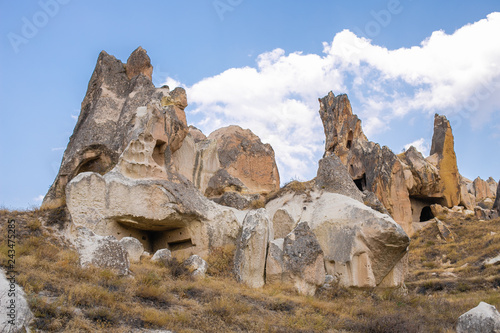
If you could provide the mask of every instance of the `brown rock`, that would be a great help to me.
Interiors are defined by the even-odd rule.
[[[476,203],[488,198],[494,198],[495,194],[491,192],[489,184],[485,181],[479,177],[477,177],[474,181],[473,183],[475,194]]]
[[[499,215],[500,215],[500,181],[498,184],[496,195],[496,199],[494,203],[493,209],[496,209]]]
[[[130,79],[140,74],[142,74],[149,78],[149,80],[152,80],[152,76],[153,68],[151,64],[150,59],[146,51],[142,47],[138,47],[129,57],[125,66],[127,76]]]
[[[460,176],[460,184],[461,200],[460,205],[464,206],[466,209],[473,210],[475,206],[476,202],[475,201],[475,195],[468,189],[471,189],[473,185],[472,181],[462,176]]]
[[[202,131],[195,127],[191,125],[189,127],[189,133],[196,143],[200,141],[203,141],[207,139],[207,138],[203,133]]]
[[[346,95],[340,95],[336,97],[332,92],[320,100],[320,114],[323,124],[326,137],[325,148],[325,156],[337,155],[346,167],[350,175],[360,190],[367,190],[373,192],[393,217],[403,228],[408,234],[412,235],[412,217],[410,200],[404,174],[404,166],[394,153],[385,146],[381,148],[378,144],[368,141],[361,128],[361,121],[352,112],[350,103]]]
[[[443,204],[450,208],[459,204],[460,202],[460,180],[454,148],[454,140],[450,124],[446,117],[436,114],[434,120],[434,131],[430,155],[435,155],[437,158],[437,165],[442,183],[443,187]]]
[[[217,145],[219,160],[222,168],[226,170],[232,176],[239,179],[248,189],[250,193],[267,193],[279,189],[280,181],[273,149],[269,144],[263,144],[259,138],[249,130],[244,130],[238,126],[229,126],[215,131],[209,135],[208,140],[217,140]]]
[[[425,160],[423,156],[415,147],[411,146],[408,150],[397,156],[408,166],[411,176],[407,181],[408,188],[410,196],[441,197],[444,189],[439,173],[439,170],[432,164]]]
[[[315,180],[315,184],[319,188],[332,193],[336,193],[348,196],[361,202],[363,199],[363,195],[350,176],[345,166],[336,155],[331,155],[324,158],[319,161],[319,166]]]
[[[98,58],[96,66],[89,83],[87,92],[82,104],[81,112],[69,143],[65,151],[59,172],[55,180],[43,201],[42,208],[47,209],[65,206],[65,187],[74,177],[83,172],[96,172],[102,175],[111,170],[118,163],[118,158],[128,145],[134,135],[134,129],[139,107],[146,107],[153,100],[159,101],[165,97],[169,97],[171,93],[168,88],[162,88],[156,89],[147,75],[135,75],[129,78],[125,65],[114,57],[102,51]],[[152,130],[152,140],[156,140],[155,147],[156,156],[164,156],[165,160],[158,163],[167,163],[171,154],[179,149],[188,131],[183,120],[179,118],[174,106],[149,106],[155,108],[159,119]],[[148,68],[149,60],[144,50],[138,49],[131,55],[128,73],[141,69]],[[184,92],[179,89],[175,94],[178,100]]]

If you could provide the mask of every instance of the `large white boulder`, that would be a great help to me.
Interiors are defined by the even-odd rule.
[[[234,261],[236,277],[238,281],[244,283],[253,288],[258,288],[264,286],[264,274],[269,236],[270,222],[265,209],[261,209],[249,211],[246,216],[243,222],[243,226],[241,234],[237,242],[237,247]]]
[[[389,216],[374,210],[355,199],[340,194],[326,192],[316,189],[308,193],[298,194],[291,192],[285,194],[269,202],[266,206],[269,215],[273,216],[280,209],[285,209],[296,222],[307,221],[312,231],[316,236],[324,255],[324,262],[327,274],[334,276],[345,286],[373,287],[380,285],[389,286],[397,286],[404,283],[405,266],[401,261],[407,252],[409,238],[401,227]],[[273,225],[278,230],[279,226]]]
[[[21,287],[15,283],[15,277],[9,276],[8,278],[0,268],[0,332],[9,333],[26,332],[30,332],[29,325],[34,316],[30,310],[26,299],[26,295]]]
[[[478,306],[470,310],[459,317],[456,329],[458,333],[500,333],[500,314],[497,309],[493,306],[484,302],[480,302]]]

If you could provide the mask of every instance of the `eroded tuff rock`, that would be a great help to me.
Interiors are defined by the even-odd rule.
[[[42,209],[58,208],[64,205],[66,199],[65,190],[66,186],[74,177],[83,172],[95,172],[102,175],[111,170],[118,162],[119,157],[129,144],[132,138],[136,133],[130,128],[137,128],[137,108],[145,107],[153,100],[157,101],[156,111],[160,113],[154,131],[156,133],[161,132],[160,137],[155,137],[157,143],[151,143],[156,146],[157,151],[167,158],[180,147],[184,138],[188,132],[184,111],[187,104],[184,89],[180,88],[171,91],[166,87],[156,89],[151,80],[150,69],[152,68],[148,56],[142,48],[138,48],[131,55],[126,65],[104,51],[99,54],[96,66],[89,83],[87,92],[81,106],[81,112],[74,130],[64,154],[59,173],[44,199]]]
[[[307,222],[301,222],[284,238],[283,249],[283,271],[289,275],[289,279],[294,283],[295,287],[300,294],[309,295],[314,295],[316,291],[325,281],[325,271],[323,251],[315,235],[311,230]]]
[[[390,216],[380,213],[349,197],[334,193],[330,193],[316,189],[307,194],[301,194],[289,192],[269,202],[266,206],[269,215],[273,216],[280,209],[286,210],[295,222],[308,221],[309,227],[315,235],[324,254],[324,263],[327,274],[334,276],[345,286],[396,286],[403,283],[405,270],[404,260],[409,242],[409,238],[401,227]]]
[[[34,316],[29,307],[26,294],[22,288],[15,283],[16,278],[15,275],[11,276],[7,276],[1,268],[0,271],[0,332],[7,333],[30,332],[30,324]],[[15,293],[15,298],[10,295],[13,289]],[[11,304],[12,300],[14,300],[15,304]]]
[[[258,137],[249,130],[245,130],[238,126],[228,126],[212,132],[207,138],[211,140],[216,140],[220,164],[230,175],[240,180],[248,189],[250,193],[267,193],[279,189],[280,179],[274,155],[274,151],[269,144],[263,144]]]
[[[478,306],[470,310],[459,317],[458,320],[456,329],[457,333],[495,333],[500,332],[500,314],[497,309],[493,306],[489,304],[484,302],[480,302]]]
[[[127,275],[129,272],[129,268],[130,264],[127,251],[114,236],[100,236],[83,227],[79,227],[77,231],[77,237],[75,241],[75,245],[79,255],[80,265],[85,268],[89,265],[93,265],[97,267],[106,268],[114,270],[121,275]]]
[[[148,253],[167,247],[178,257],[187,257],[193,254],[205,255],[210,247],[233,243],[239,232],[240,226],[232,211],[216,204],[205,198],[190,181],[176,171],[172,155],[182,147],[188,132],[184,109],[188,105],[184,89],[177,88],[172,91],[167,87],[155,88],[148,76],[150,63],[144,50],[138,48],[131,56],[126,66],[103,51],[100,55],[84,101],[79,119],[64,156],[60,172],[45,199],[44,208],[56,207],[66,203],[74,225],[85,227],[100,235],[114,236],[118,239],[129,236],[139,239]],[[214,144],[212,148],[216,159],[217,150]]]
[[[454,148],[454,140],[450,124],[446,117],[435,114],[434,123],[434,130],[430,154],[428,161],[436,161],[436,163],[443,186],[443,204],[450,208],[459,204],[460,202],[460,180]]]
[[[316,186],[328,192],[341,194],[352,198],[361,202],[363,201],[363,195],[349,175],[346,168],[336,155],[331,155],[324,158],[319,161],[319,166],[315,180]]]
[[[262,287],[265,283],[264,279],[264,275],[267,253],[267,248],[270,236],[270,222],[265,209],[250,210],[245,217],[241,234],[238,240],[236,249],[234,262],[235,274],[238,281],[246,284],[251,287],[256,288]]]
[[[500,215],[500,182],[499,182],[497,187],[496,198],[496,199],[494,203],[493,209],[496,209],[499,215]]]
[[[337,155],[342,163],[346,166],[351,177],[361,191],[368,190],[374,193],[404,230],[410,234],[412,233],[412,220],[411,205],[408,191],[405,180],[403,164],[389,148],[380,146],[368,140],[362,131],[361,122],[352,112],[350,103],[346,95],[336,96],[331,91],[326,97],[319,99],[320,105],[319,112],[322,120],[326,137],[325,146],[325,156]]]

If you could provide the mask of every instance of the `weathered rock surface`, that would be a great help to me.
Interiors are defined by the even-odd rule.
[[[336,96],[331,92],[327,96],[319,100],[320,104],[320,114],[323,124],[326,137],[325,146],[325,156],[337,155],[346,167],[350,175],[360,190],[367,190],[376,194],[378,198],[396,221],[401,225],[405,231],[411,234],[412,222],[411,204],[405,180],[403,165],[393,152],[386,147],[382,147],[368,140],[362,131],[361,122],[352,112],[350,103],[346,95]]]
[[[91,171],[103,175],[114,167],[118,162],[118,158],[127,147],[135,134],[133,129],[137,127],[138,108],[147,106],[152,100],[157,100],[159,105],[157,109],[158,117],[154,132],[163,132],[161,138],[155,136],[158,153],[168,156],[180,148],[182,142],[188,131],[185,119],[184,109],[187,105],[184,89],[180,88],[170,91],[167,87],[155,89],[150,77],[150,63],[149,58],[143,49],[139,48],[130,56],[127,66],[103,50],[99,56],[96,66],[89,83],[86,95],[82,103],[81,112],[69,143],[64,154],[59,173],[44,199],[42,209],[49,209],[64,206],[66,197],[65,192],[66,185],[76,176],[81,173]],[[170,150],[165,150],[167,144]]]
[[[475,195],[473,189],[473,182],[465,177],[461,176],[460,179],[460,194],[461,200],[460,205],[464,206],[465,208],[469,210],[473,210],[476,204],[476,200]]]
[[[213,176],[209,181],[206,189],[204,193],[208,197],[217,197],[222,195],[226,192],[230,191],[237,192],[248,192],[248,190],[244,184],[238,179],[232,176],[224,169],[219,169]]]
[[[170,250],[168,249],[158,249],[154,254],[151,259],[151,261],[156,262],[160,262],[164,264],[165,265],[172,259],[172,255]]]
[[[269,243],[267,259],[266,260],[266,284],[283,282],[285,278],[284,275],[283,249],[284,243],[284,238],[280,238],[273,240]]]
[[[296,225],[296,222],[292,216],[287,209],[280,208],[275,212],[273,217],[272,222],[274,233],[274,237],[279,238],[284,238],[293,230]]]
[[[496,183],[493,179],[489,179],[490,184],[486,181],[485,181],[479,177],[478,177],[474,180],[473,185],[475,194],[476,202],[477,203],[489,198],[490,199],[495,198],[496,188]],[[493,185],[495,185],[495,191],[492,191],[491,189]],[[491,182],[495,182],[495,184],[491,184],[490,185]]]
[[[336,155],[331,155],[324,158],[319,161],[319,166],[315,180],[316,185],[320,188],[328,192],[341,194],[352,198],[361,202],[363,201],[363,195],[349,175],[346,168]]]
[[[496,333],[500,332],[500,314],[497,309],[493,306],[484,302],[480,302],[478,306],[470,310],[459,317],[456,329],[458,333]]]
[[[439,174],[439,169],[435,166],[427,161],[419,151],[415,147],[411,146],[408,150],[398,156],[406,165],[410,173],[409,178],[405,172],[405,176],[410,196],[429,197],[435,197],[439,198],[443,195],[444,187]]]
[[[430,158],[436,154],[437,158],[437,165],[443,186],[443,196],[444,200],[443,204],[450,208],[459,204],[460,202],[460,180],[454,148],[454,140],[450,124],[446,117],[436,114],[434,120],[434,131],[430,154]]]
[[[188,269],[190,273],[193,277],[200,278],[204,277],[207,270],[207,262],[197,255],[192,255],[184,262],[184,266]]]
[[[141,242],[137,239],[133,237],[124,237],[119,241],[123,248],[127,251],[130,262],[139,262],[141,257],[144,252],[144,248]]]
[[[495,203],[494,201],[493,209],[496,209],[498,214],[500,215],[500,182],[499,182],[497,187],[496,198]]]
[[[27,332],[31,332],[29,327],[30,323],[34,317],[29,307],[26,297],[26,295],[22,288],[15,283],[15,274],[14,279],[10,280],[12,276],[7,276],[1,268],[0,271],[0,332],[10,333]]]
[[[312,231],[316,236],[324,255],[324,263],[328,274],[338,278],[341,284],[347,286],[379,286],[386,277],[392,278],[392,287],[404,283],[404,274],[393,274],[394,270],[401,271],[401,265],[398,265],[405,255],[409,244],[409,238],[403,230],[390,216],[380,213],[349,197],[333,193],[316,190],[308,194],[287,193],[269,202],[266,206],[269,215],[273,216],[280,209],[286,209],[295,221],[307,221]],[[399,280],[393,276],[399,276]]]
[[[75,244],[79,255],[80,265],[84,267],[91,265],[98,267],[111,269],[116,271],[119,275],[128,275],[129,271],[129,265],[128,253],[116,238],[112,236],[100,236],[85,228],[79,227],[77,231],[78,236],[75,240]]]
[[[243,222],[243,228],[237,243],[234,264],[237,281],[244,283],[253,288],[258,288],[264,286],[264,273],[266,261],[267,249],[270,236],[270,222],[265,209],[259,209],[248,212]]]
[[[269,144],[263,144],[259,138],[249,130],[245,130],[238,126],[228,126],[212,132],[208,137],[209,140],[216,140],[219,159],[222,168],[226,170],[232,176],[240,180],[248,189],[252,193],[267,193],[279,189],[280,180],[273,149]]]
[[[288,273],[296,288],[300,294],[309,295],[314,295],[316,291],[325,281],[324,255],[320,245],[315,235],[311,230],[307,222],[300,222],[292,231],[292,232],[285,237],[283,245],[283,264],[284,272]]]

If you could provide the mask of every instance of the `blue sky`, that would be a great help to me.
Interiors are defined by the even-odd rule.
[[[430,146],[434,113],[446,114],[452,122],[460,173],[467,177],[500,178],[500,45],[500,6],[497,1],[426,1],[422,0],[356,1],[302,1],[198,0],[96,1],[67,0],[3,1],[0,6],[0,207],[21,208],[38,205],[56,176],[63,153],[76,121],[83,98],[99,52],[105,50],[123,61],[139,45],[147,50],[154,67],[153,80],[155,84],[183,85],[188,93],[187,120],[207,133],[219,127],[234,124],[251,129],[275,149],[282,181],[287,183],[291,178],[308,179],[314,177],[323,149],[324,134],[319,117],[317,99],[332,90],[335,94],[347,93],[369,139],[387,146],[397,153],[412,142],[426,154]]]

